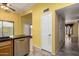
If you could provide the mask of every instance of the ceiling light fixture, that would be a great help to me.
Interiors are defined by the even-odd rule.
[[[7,10],[10,8],[6,7],[3,9]]]
[[[6,7],[2,5],[1,8],[5,9],[4,8]]]
[[[2,5],[1,8],[5,10],[8,10],[9,8],[5,6]]]
[[[6,3],[2,3],[2,5],[0,5],[0,8],[5,10],[14,11],[16,10],[11,7],[13,5]]]

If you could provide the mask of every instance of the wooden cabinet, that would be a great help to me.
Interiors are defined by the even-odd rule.
[[[29,54],[30,50],[30,41],[29,43],[30,39],[29,37],[25,38],[27,37],[18,38],[20,37],[15,37],[11,39],[14,39],[12,40],[4,41],[0,41],[0,56],[14,56],[12,55],[19,56],[23,56],[27,54]],[[5,38],[5,40],[6,40],[6,39]]]
[[[0,56],[12,56],[13,54],[13,44],[12,43],[14,42],[10,41],[3,41],[5,42],[0,42]]]

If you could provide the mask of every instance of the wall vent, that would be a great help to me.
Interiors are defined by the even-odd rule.
[[[49,8],[46,9],[42,11],[44,12],[44,13],[49,11]]]

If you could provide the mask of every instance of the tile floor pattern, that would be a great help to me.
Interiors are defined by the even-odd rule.
[[[35,47],[32,45],[32,38],[30,41],[30,52],[28,56],[52,56],[52,54],[48,52]]]
[[[79,41],[78,37],[71,37],[73,38],[66,37],[65,39],[65,43],[64,47],[60,49],[56,56],[79,56]],[[54,56],[52,54],[48,52],[35,47],[31,46],[30,52],[29,56]],[[32,45],[32,44],[31,43],[31,45]]]
[[[79,56],[79,51],[72,50],[68,50],[64,48],[62,50],[61,49],[57,55],[58,56]]]
[[[57,55],[62,56],[79,56],[79,42],[78,39],[79,41],[78,37],[71,37],[73,38],[69,37],[71,38],[67,37],[65,39],[65,45],[57,54]]]
[[[30,51],[29,57],[30,56],[52,56],[52,54],[48,52],[35,47],[33,47],[33,51]]]

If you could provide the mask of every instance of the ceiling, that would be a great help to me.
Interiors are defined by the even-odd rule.
[[[17,13],[24,11],[29,8],[33,6],[34,5],[36,4],[32,3],[8,3],[12,5],[8,6],[16,10],[15,12],[19,12]],[[1,3],[0,2],[0,4],[1,4]]]
[[[74,4],[70,6],[57,10],[57,13],[64,17],[67,22],[71,21],[75,21],[79,20],[79,3],[75,3],[77,4]]]

